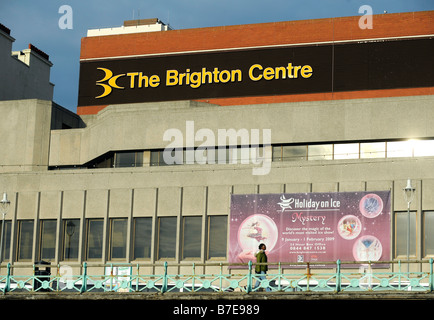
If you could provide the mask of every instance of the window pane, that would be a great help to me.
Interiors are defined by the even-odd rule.
[[[429,156],[434,156],[434,140],[416,140],[418,141],[413,141],[414,151],[414,156],[416,157]]]
[[[202,221],[202,217],[183,217],[183,258],[200,258],[201,254],[201,241]]]
[[[159,164],[159,151],[151,151],[150,158],[150,165],[153,166],[158,166]]]
[[[24,221],[19,221],[18,248],[17,261],[27,260],[31,260],[32,258],[33,233],[34,225],[33,220],[22,220]]]
[[[408,213],[406,212],[396,212],[396,233],[395,237],[396,249],[396,256],[402,256],[407,257],[407,243],[408,243],[407,239]],[[416,252],[416,212],[410,212],[410,219],[409,238],[410,240],[409,255],[414,257]]]
[[[110,259],[126,259],[126,249],[127,223],[127,219],[111,219],[110,222]]]
[[[144,152],[142,151],[140,152],[136,152],[135,155],[135,166],[138,167],[142,167],[143,165],[143,158]]]
[[[228,164],[235,164],[240,163],[241,158],[241,154],[240,150],[242,150],[236,146],[229,146],[228,151],[229,153]]]
[[[335,144],[334,147],[334,159],[358,159],[359,157],[359,144],[357,143],[351,143],[347,144]]]
[[[80,219],[73,219],[69,220],[63,220],[63,260],[77,260],[78,258],[79,245],[80,233]]]
[[[134,242],[133,240],[134,246],[134,259],[142,259],[151,257],[151,252],[152,230],[152,218],[135,218],[134,221]]]
[[[183,163],[186,164],[195,164],[195,149],[190,147],[188,148],[183,149]]]
[[[177,234],[176,230],[177,218],[175,217],[165,217],[159,218],[158,247],[158,259],[167,258],[176,258],[176,240]]]
[[[102,257],[103,231],[104,219],[88,219],[87,222],[87,259],[101,259]]]
[[[243,164],[248,164],[250,163],[251,155],[251,150],[249,146],[237,146],[239,147],[234,147],[229,150],[230,156],[229,154],[230,163],[236,164],[234,163]],[[256,154],[256,152],[253,153]]]
[[[40,260],[51,260],[55,258],[56,237],[56,233],[57,221],[55,220],[41,220],[40,249]]]
[[[226,164],[231,163],[230,160],[230,151],[229,147],[222,146],[218,146],[215,151],[216,152],[215,157],[215,159],[216,163],[221,164]]]
[[[412,141],[397,141],[395,142],[387,142],[387,156],[388,158],[399,157],[412,157],[413,155],[413,146]]]
[[[305,160],[307,155],[307,147],[305,146],[283,146],[282,149],[282,160],[285,161],[292,161]]]
[[[308,148],[308,160],[332,160],[333,158],[333,146],[334,145],[331,144],[327,145],[309,145]]]
[[[361,143],[360,148],[361,158],[385,158],[386,152],[386,143],[384,142],[376,142],[372,143]]]
[[[184,160],[184,152],[182,149],[176,148],[169,148],[166,150],[160,151],[159,160],[159,166],[176,165],[182,165]]]
[[[270,154],[272,151],[272,147],[270,146],[252,146],[249,150],[250,157],[250,161],[252,164],[261,165],[266,161],[270,159]]]
[[[221,257],[226,257],[227,245],[227,216],[209,216],[208,227],[208,259],[212,258]]]
[[[424,212],[423,229],[424,227],[424,244],[423,242],[424,248],[424,257],[429,256],[433,256],[434,254],[434,231],[433,233],[434,227],[434,211],[430,211],[428,212]]]
[[[91,165],[92,167],[99,168],[109,168],[113,167],[114,157],[114,156],[112,153],[99,160],[96,161],[99,161]]]
[[[135,165],[135,152],[117,152],[115,158],[115,167],[134,167]]]
[[[11,221],[5,220],[5,224],[3,242],[3,249],[2,253],[3,257],[0,257],[0,259],[2,258],[4,259],[0,261],[9,260],[10,256],[10,251],[11,231]],[[0,228],[0,236],[2,236],[1,233],[2,228],[1,230]],[[3,223],[0,223],[0,227],[1,225]]]
[[[272,157],[273,161],[282,161],[282,146],[273,146],[272,149]]]

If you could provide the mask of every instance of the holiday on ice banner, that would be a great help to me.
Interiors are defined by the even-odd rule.
[[[267,245],[268,262],[320,262],[341,260],[342,261],[390,261],[390,238],[391,196],[390,191],[379,191],[377,192],[345,192],[323,193],[271,194],[261,194],[231,195],[229,259],[229,263],[245,263],[249,261],[256,261],[255,255],[261,242]]]

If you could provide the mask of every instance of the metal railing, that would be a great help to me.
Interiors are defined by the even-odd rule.
[[[172,264],[114,264],[92,265],[92,267],[103,267],[104,274],[89,274],[89,265],[85,262],[80,266],[81,274],[73,275],[68,265],[8,265],[0,270],[0,291],[4,294],[12,292],[74,292],[78,293],[93,292],[148,292],[152,293],[181,292],[242,292],[247,293],[263,291],[268,292],[325,292],[336,293],[343,292],[388,291],[402,292],[415,291],[434,292],[433,259],[428,260],[367,262],[343,262],[339,260],[332,262],[298,263],[268,263],[269,270],[264,279],[261,274],[255,274],[255,264],[251,262],[247,264],[210,263]],[[179,269],[191,268],[191,272],[184,274],[168,272],[172,268]],[[141,268],[151,268],[162,270],[153,274],[142,274]],[[213,268],[217,273],[197,273],[198,267],[205,269]],[[33,274],[20,274],[19,269],[32,267]],[[54,273],[42,269],[49,267]],[[420,271],[407,271],[416,269]]]

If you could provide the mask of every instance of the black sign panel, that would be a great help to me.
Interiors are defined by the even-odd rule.
[[[434,49],[433,40],[429,38],[420,39],[392,40],[385,41],[302,46],[281,47],[204,53],[184,54],[103,60],[81,61],[78,106],[100,105],[143,102],[273,95],[384,89],[434,86],[433,65],[432,53]]]

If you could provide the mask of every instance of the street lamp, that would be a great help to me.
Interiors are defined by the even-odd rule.
[[[0,202],[0,210],[2,214],[2,227],[0,243],[0,263],[2,262],[3,258],[3,243],[5,228],[5,217],[9,209],[10,203],[10,202],[7,197],[7,193],[3,193],[3,197],[1,201]]]
[[[66,225],[66,232],[68,236],[69,241],[68,242],[67,258],[68,260],[70,259],[71,243],[71,238],[75,232],[75,225],[73,221],[69,220],[67,224]]]
[[[416,189],[411,185],[411,180],[409,179],[408,178],[406,187],[403,190],[404,194],[404,198],[407,203],[407,261],[409,261],[410,241],[410,205],[411,203],[414,199]],[[407,262],[407,268],[409,272],[409,262]]]

